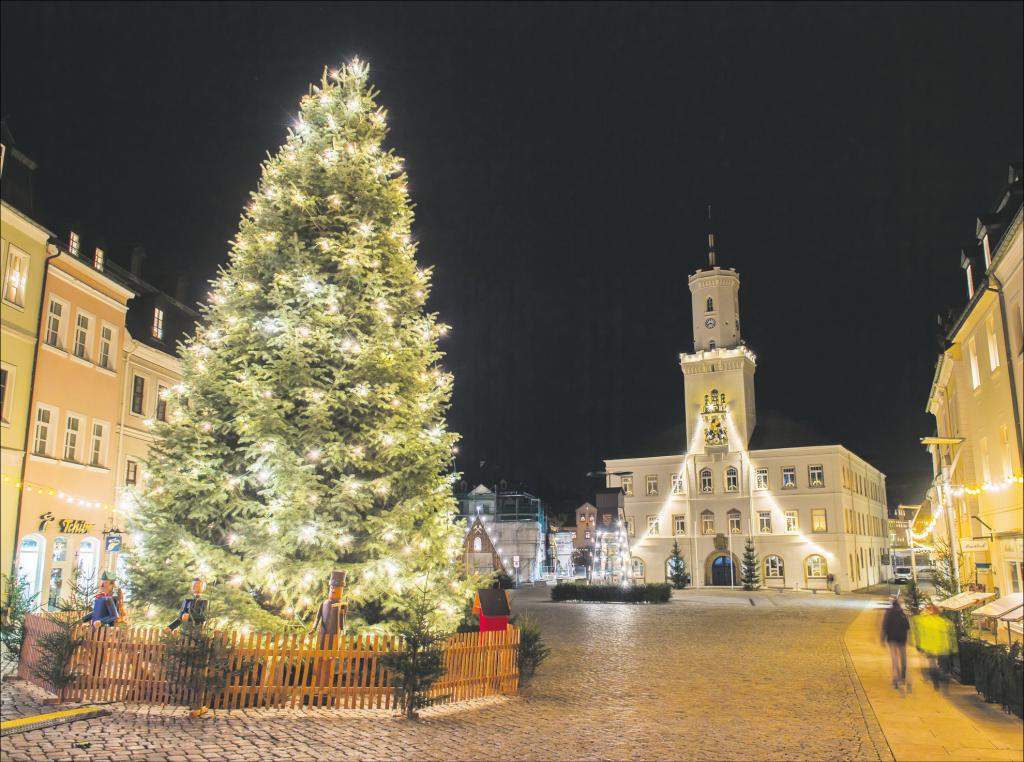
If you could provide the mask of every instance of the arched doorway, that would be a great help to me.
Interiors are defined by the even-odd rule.
[[[739,573],[739,560],[734,553],[730,556],[728,552],[717,551],[709,555],[705,563],[705,586],[727,586],[740,584]]]

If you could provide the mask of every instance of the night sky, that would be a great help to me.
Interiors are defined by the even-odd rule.
[[[85,244],[103,239],[110,257],[126,265],[132,245],[146,246],[145,277],[167,290],[187,270],[197,300],[220,263],[266,152],[278,149],[310,80],[356,53],[367,60],[392,124],[391,143],[407,160],[422,262],[436,266],[431,308],[455,329],[444,345],[456,382],[450,426],[464,436],[457,466],[471,472],[485,459],[489,472],[525,484],[558,506],[587,496],[597,484],[584,476],[606,457],[679,453],[685,447],[678,352],[692,350],[687,275],[705,263],[705,204],[713,202],[720,264],[740,270],[743,335],[757,355],[758,422],[773,429],[806,432],[807,444],[842,443],[889,475],[889,502],[921,500],[931,463],[917,440],[935,425],[924,409],[937,353],[936,314],[967,301],[958,250],[973,241],[975,217],[992,206],[1011,161],[1022,158],[1022,4],[836,5],[431,5],[68,5],[2,4],[2,115],[19,149],[37,161],[35,217],[58,233],[75,225]]]

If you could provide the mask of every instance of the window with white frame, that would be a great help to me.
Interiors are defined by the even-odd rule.
[[[766,578],[780,578],[784,577],[784,563],[780,556],[774,555],[765,556],[764,569]]]
[[[796,471],[795,467],[782,467],[782,485],[783,489],[789,489],[796,488]]]
[[[823,578],[827,577],[827,564],[824,557],[820,555],[812,555],[807,558],[805,565],[806,569],[806,576],[809,578]]]
[[[152,336],[157,339],[163,339],[164,333],[164,311],[159,308],[154,308],[152,327]]]
[[[733,509],[727,513],[728,520],[729,532],[732,534],[741,534],[741,514],[739,510]]]
[[[633,476],[623,476],[621,479],[621,485],[624,495],[631,498],[634,494],[633,485]]]
[[[976,389],[981,385],[981,379],[975,338],[969,338],[968,346],[971,380],[971,388]]]
[[[645,575],[645,565],[643,560],[638,557],[632,557],[632,576],[635,578],[643,578]]]
[[[92,328],[92,318],[83,312],[79,311],[76,316],[75,334],[74,338],[73,351],[74,356],[84,360],[89,360],[89,350],[91,342]]]
[[[133,378],[131,404],[131,412],[137,415],[144,415],[145,388],[145,378],[136,374]]]
[[[738,472],[736,468],[732,467],[728,467],[725,472],[725,488],[727,492],[734,492],[738,491]]]
[[[635,537],[635,524],[633,518],[626,518],[626,524],[627,532],[630,537]]]
[[[713,493],[713,481],[711,469],[706,468],[701,470],[699,475],[700,483],[700,488],[702,493]]]
[[[97,247],[95,250],[94,255],[93,265],[95,269],[101,272],[104,270],[105,258],[105,254],[102,248]]]
[[[769,489],[769,484],[768,467],[760,467],[755,470],[755,488],[759,490],[764,490]]]
[[[3,289],[3,300],[16,307],[24,307],[25,301],[27,282],[29,272],[30,258],[28,254],[19,250],[11,244],[8,249]]]
[[[673,516],[673,527],[675,536],[685,536],[686,532],[686,522],[685,515],[677,515],[679,514]]]
[[[811,487],[820,488],[825,486],[823,465],[820,464],[808,465],[809,486]]]
[[[68,250],[71,255],[77,257],[80,252],[80,237],[74,230],[69,232]]]
[[[987,438],[983,436],[980,440],[982,476],[984,482],[988,484],[991,480],[991,472]]]
[[[64,319],[66,311],[65,304],[53,298],[51,298],[47,310],[47,317],[46,330],[44,338],[45,343],[52,347],[62,349]]]
[[[130,459],[126,461],[125,481],[125,485],[134,486],[138,484],[138,476],[139,466],[138,462]]]
[[[6,423],[10,420],[8,418],[11,408],[11,402],[13,395],[15,372],[14,366],[3,364],[0,368],[0,420]]]
[[[658,479],[657,475],[646,475],[646,496],[658,496]]]
[[[54,412],[51,408],[39,406],[36,413],[33,446],[33,451],[36,455],[49,456],[51,451],[52,441],[52,427],[55,422],[55,417]]]
[[[64,447],[63,458],[65,461],[78,462],[79,458],[79,437],[81,430],[81,418],[73,414],[68,414],[66,418],[65,425]]]
[[[797,510],[785,510],[786,530],[788,532],[795,532],[799,531],[799,515]]]
[[[770,511],[763,511],[758,512],[759,526],[759,531],[763,534],[772,533],[772,520]]]
[[[156,419],[165,423],[167,419],[167,400],[169,393],[169,388],[159,385],[157,386]]]
[[[105,465],[107,431],[107,427],[105,423],[93,421],[89,462],[91,466],[102,467]]]
[[[713,535],[715,531],[714,513],[709,510],[704,510],[701,515],[702,534],[707,535]]]
[[[989,358],[990,370],[994,371],[999,367],[1000,361],[996,336],[993,316],[989,315],[986,321],[986,326],[987,342]]]
[[[685,493],[685,474],[677,473],[672,475],[671,479],[672,483],[672,495],[681,495]]]
[[[115,350],[114,343],[114,328],[109,325],[102,325],[100,332],[100,341],[98,361],[98,365],[103,368],[109,370],[113,370],[113,359]]]
[[[650,514],[647,518],[647,532],[648,536],[660,536],[660,525],[659,518],[657,515],[651,516]]]
[[[826,509],[822,508],[812,509],[812,532],[827,532],[827,518]]]

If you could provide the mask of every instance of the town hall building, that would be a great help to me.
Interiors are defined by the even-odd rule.
[[[668,579],[668,563],[674,541],[679,542],[694,587],[739,585],[744,543],[752,537],[758,556],[761,585],[771,588],[856,590],[887,580],[889,555],[885,475],[841,445],[779,446],[753,438],[757,421],[754,380],[757,359],[741,338],[739,296],[740,276],[734,269],[716,266],[713,237],[709,235],[709,266],[690,275],[694,352],[681,354],[688,449],[683,455],[605,460],[608,485],[623,489],[633,580],[659,583]]]

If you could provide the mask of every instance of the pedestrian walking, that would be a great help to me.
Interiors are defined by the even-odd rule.
[[[953,623],[941,615],[939,609],[934,604],[929,604],[922,613],[914,617],[913,626],[914,640],[919,650],[927,656],[929,661],[928,674],[936,691],[941,687],[948,688],[949,659],[957,650],[957,640]]]
[[[910,689],[906,678],[907,670],[906,645],[910,627],[910,623],[900,603],[898,596],[892,596],[890,607],[886,610],[882,623],[882,644],[888,646],[891,659],[891,674],[893,688],[898,690],[901,684]]]

